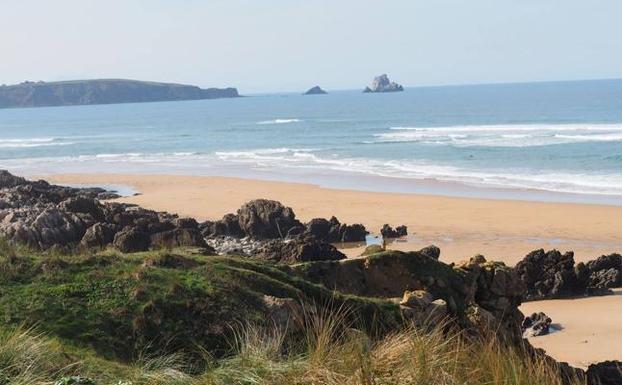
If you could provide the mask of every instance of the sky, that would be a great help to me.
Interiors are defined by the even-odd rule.
[[[243,93],[303,91],[317,84],[326,89],[363,89],[377,74],[388,73],[391,79],[408,86],[612,78],[622,78],[622,0],[176,0],[0,0],[0,83],[11,84],[26,81],[49,81],[94,78],[123,78],[184,83],[208,87],[235,86]]]

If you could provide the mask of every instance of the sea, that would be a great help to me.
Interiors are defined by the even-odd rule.
[[[555,82],[406,88],[403,93],[365,94],[360,90],[334,91],[326,95],[303,95],[295,93],[255,95],[232,99],[12,109],[0,109],[0,168],[21,175],[46,175],[60,173],[123,173],[228,176],[310,183],[333,188],[487,198],[614,204],[622,204],[622,80]]]

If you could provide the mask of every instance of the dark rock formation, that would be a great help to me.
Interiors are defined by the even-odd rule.
[[[344,242],[360,242],[365,241],[365,238],[368,233],[364,226],[360,224],[355,224],[351,225],[343,224],[334,216],[328,220],[321,218],[316,218],[307,223],[305,233],[313,236],[320,240],[331,243]]]
[[[430,245],[420,250],[419,253],[420,253],[433,259],[438,260],[440,257],[440,252],[441,252],[440,248],[434,245]]]
[[[546,252],[541,249],[530,253],[521,261],[515,267],[518,275],[525,285],[527,289],[525,296],[525,300],[537,300],[549,298],[566,298],[585,294],[586,290],[586,284],[580,280],[575,271],[574,266],[574,256],[573,252],[568,252],[562,255],[558,250],[553,250]]]
[[[341,260],[347,258],[344,254],[340,252],[331,244],[320,241],[313,237],[305,236],[287,240],[275,240],[269,241],[260,246],[257,251],[252,257],[282,263],[292,263],[327,260],[332,261]]]
[[[527,288],[525,300],[537,300],[549,298],[564,298],[576,296],[595,295],[602,295],[611,293],[610,288],[622,287],[622,256],[615,254],[600,257],[587,263],[574,264],[574,256],[572,252],[568,252],[562,255],[558,250],[545,251],[541,249],[532,252],[516,265],[517,272]]]
[[[0,171],[0,235],[13,242],[24,244],[36,249],[59,248],[65,250],[78,246],[89,248],[104,248],[113,243],[123,252],[147,250],[153,244],[157,247],[195,246],[205,247],[205,242],[200,234],[195,220],[182,218],[166,213],[160,213],[144,209],[131,205],[112,202],[101,203],[98,198],[106,193],[103,189],[93,188],[80,189],[51,185],[44,181],[28,181],[22,178],[16,177],[5,171]]]
[[[196,86],[176,84],[117,79],[103,79],[99,80],[84,80],[53,82],[25,82],[17,85],[7,86],[0,86],[0,108],[13,107],[30,107],[125,103],[208,99],[238,97],[237,89],[233,88],[220,89],[216,88],[202,89]]]
[[[622,287],[622,256],[618,254],[612,254],[610,255],[604,255],[594,260],[589,262],[585,265],[589,274],[589,279],[588,286],[595,288],[613,288]]]
[[[372,83],[371,87],[366,87],[364,91],[366,93],[373,93],[394,92],[398,92],[404,90],[403,86],[389,80],[388,76],[386,74],[382,74],[382,75],[375,77]]]
[[[524,319],[521,328],[523,332],[523,337],[531,337],[540,336],[544,335],[549,334],[552,321],[545,313],[542,312],[538,313],[534,313]]]
[[[622,362],[618,361],[606,361],[599,363],[590,365],[586,373],[587,375],[587,381],[588,385],[622,385]]]
[[[389,225],[388,224],[384,224],[381,230],[381,235],[385,238],[397,238],[408,235],[407,234],[407,227],[404,225],[399,226],[394,229]]]
[[[247,235],[253,238],[260,239],[266,239],[285,238],[289,230],[294,227],[303,226],[296,218],[292,209],[284,206],[280,202],[263,199],[257,199],[249,202],[243,205],[238,211],[237,216],[241,230]]]
[[[318,86],[314,86],[305,92],[303,95],[319,95],[326,94],[328,93]]]

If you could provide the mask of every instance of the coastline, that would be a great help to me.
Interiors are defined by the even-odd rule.
[[[140,195],[120,198],[121,201],[137,204],[147,208],[195,217],[199,220],[218,219],[227,213],[234,212],[245,202],[259,197],[278,200],[293,208],[299,218],[304,221],[317,217],[329,217],[333,215],[346,223],[363,223],[371,232],[377,232],[385,222],[393,226],[405,224],[409,229],[409,236],[406,241],[396,242],[390,246],[395,249],[412,250],[435,244],[442,249],[441,259],[447,262],[457,262],[478,253],[512,265],[529,252],[537,248],[573,250],[577,261],[586,261],[602,255],[622,251],[622,240],[617,229],[622,228],[622,207],[590,204],[557,203],[450,197],[418,194],[388,193],[323,188],[318,185],[223,177],[129,174],[51,174],[44,177],[52,182],[62,184],[124,185],[138,191]],[[348,248],[344,250],[348,256],[356,256],[363,248]]]

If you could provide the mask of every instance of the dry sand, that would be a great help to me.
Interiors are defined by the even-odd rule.
[[[326,189],[314,185],[250,180],[221,177],[202,177],[159,175],[133,175],[79,174],[45,176],[52,182],[63,184],[118,184],[131,186],[142,194],[120,200],[156,210],[169,211],[201,220],[219,218],[226,213],[235,212],[240,205],[252,199],[265,198],[278,200],[293,208],[301,220],[335,215],[343,222],[364,224],[369,230],[377,232],[384,223],[395,225],[407,224],[411,234],[406,242],[396,242],[389,246],[395,249],[414,250],[433,243],[442,248],[441,259],[447,262],[458,261],[477,253],[513,265],[530,251],[538,248],[568,250],[575,250],[576,261],[585,261],[600,255],[622,251],[622,207],[609,206],[456,198],[423,195],[368,192]],[[532,338],[533,344],[544,349],[555,358],[579,366],[608,359],[622,359],[622,292],[614,296],[569,300],[532,302],[523,305],[522,309],[526,314],[542,310],[563,326],[563,330],[548,336]],[[350,248],[345,250],[349,256],[357,256],[363,248]]]

